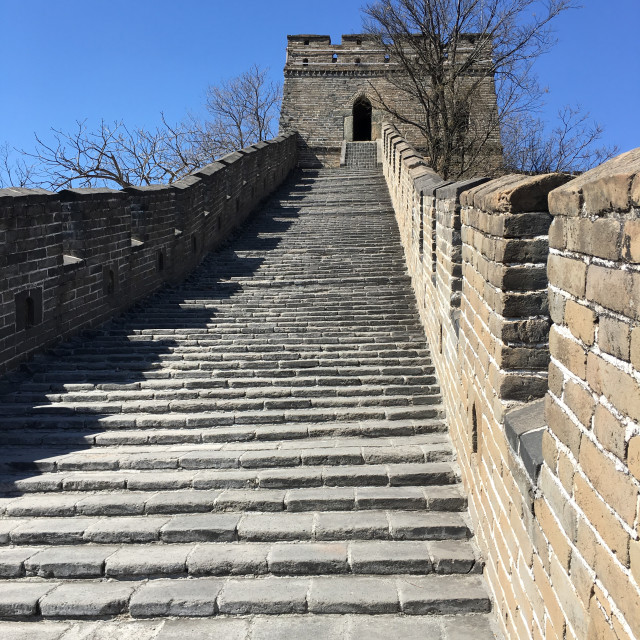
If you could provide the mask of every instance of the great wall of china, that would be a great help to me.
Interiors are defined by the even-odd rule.
[[[342,40],[353,59],[335,61],[324,36],[293,36],[290,51],[309,46],[328,59],[290,54],[287,65],[295,81],[350,83],[325,142],[296,129],[296,110],[285,102],[283,136],[243,149],[170,186],[42,192],[19,189],[0,190],[2,311],[0,345],[2,380],[0,539],[0,636],[61,639],[98,630],[117,638],[281,638],[492,638],[640,638],[640,150],[630,151],[576,178],[557,174],[444,181],[398,128],[372,112],[369,141],[354,141],[354,111],[381,59],[368,70],[359,35]]]

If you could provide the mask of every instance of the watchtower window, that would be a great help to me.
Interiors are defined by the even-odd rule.
[[[25,297],[23,313],[24,311],[24,327],[27,328],[33,327],[36,323],[35,318],[35,303],[32,297]]]
[[[161,273],[164,269],[164,255],[163,253],[160,249],[157,254],[157,271]]]
[[[362,45],[362,39],[357,39],[356,42],[357,45]]]
[[[305,41],[304,39],[304,45],[307,46],[311,43],[310,42],[307,38]]]
[[[197,253],[197,239],[195,234],[194,233],[191,237],[192,253],[195,254]]]
[[[366,97],[362,96],[355,101],[353,108],[353,137],[354,141],[370,141],[372,129],[372,106],[370,102]]]
[[[391,62],[390,61],[390,56],[389,54],[385,54],[384,58],[384,62],[387,63]]]
[[[332,57],[332,61],[333,63],[337,63],[338,59],[338,56],[335,52]]]
[[[107,295],[113,295],[115,292],[115,275],[113,270],[109,269],[107,274],[106,291]]]
[[[478,453],[478,421],[476,404],[474,403],[472,407],[471,416],[470,432],[469,434],[472,453]]]
[[[303,66],[308,66],[309,60],[308,62],[308,58],[304,58],[303,61]]]
[[[362,64],[361,63],[361,59],[360,58],[356,58],[355,60],[355,64],[358,65]]]

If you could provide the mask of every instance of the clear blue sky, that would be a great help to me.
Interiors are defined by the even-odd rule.
[[[286,35],[298,33],[330,34],[338,42],[341,34],[361,31],[360,0],[180,0],[0,0],[0,88],[0,141],[27,148],[32,145],[33,131],[45,132],[52,126],[72,129],[75,119],[123,119],[131,125],[154,125],[161,110],[172,120],[180,119],[187,111],[200,112],[205,86],[240,73],[255,62],[270,67],[275,78],[280,78],[285,58]],[[640,145],[640,38],[640,0],[584,0],[585,8],[565,14],[556,22],[558,45],[536,65],[542,84],[550,88],[547,110],[553,115],[561,105],[579,103],[606,128],[606,143],[618,144],[623,151]]]

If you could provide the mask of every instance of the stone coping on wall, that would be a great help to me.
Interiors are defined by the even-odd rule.
[[[470,206],[490,212],[501,213],[549,212],[548,196],[550,192],[572,179],[572,175],[557,173],[551,173],[537,176],[529,176],[518,174],[510,174],[491,180],[487,183],[464,191],[460,196],[460,204]]]
[[[640,161],[640,147],[620,155],[583,174],[568,184],[552,192],[549,197],[550,211],[556,215],[575,217],[586,211],[591,215],[599,215],[611,211],[627,211],[632,207],[640,207],[640,172],[638,168]]]

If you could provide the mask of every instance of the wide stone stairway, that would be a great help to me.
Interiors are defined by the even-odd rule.
[[[417,313],[386,185],[379,171],[340,170],[304,171],[280,190],[226,247],[208,256],[185,283],[165,289],[108,325],[65,343],[30,363],[29,374],[11,385],[2,398],[0,428],[2,497],[0,501],[0,638],[221,639],[323,639],[484,640],[493,636],[489,601],[454,462],[434,370]]]

